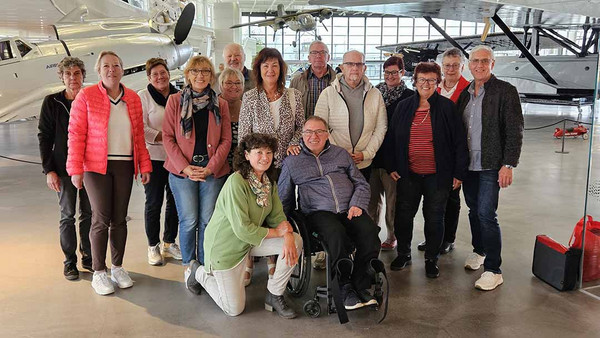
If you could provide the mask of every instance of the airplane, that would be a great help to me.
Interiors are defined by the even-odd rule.
[[[274,31],[273,40],[278,30],[287,27],[296,32],[296,40],[292,42],[292,46],[296,47],[296,41],[299,39],[301,32],[316,31],[317,19],[327,31],[327,27],[324,25],[323,21],[332,17],[334,12],[328,8],[302,11],[292,14],[286,14],[282,4],[278,4],[276,17],[259,21],[235,25],[231,26],[232,29],[251,25],[256,25],[260,27],[267,26],[271,26]],[[321,40],[321,36],[317,36],[317,40]]]
[[[576,105],[581,110],[581,105],[592,102],[595,95],[596,75],[598,60],[598,39],[600,28],[595,22],[600,16],[600,7],[593,4],[577,2],[536,1],[535,8],[531,8],[528,0],[497,1],[493,2],[476,0],[461,1],[457,0],[436,1],[390,0],[309,0],[310,5],[339,7],[350,10],[401,15],[403,16],[422,17],[445,38],[446,45],[442,47],[442,40],[421,41],[380,47],[389,51],[409,50],[411,63],[422,57],[430,60],[451,45],[460,49],[468,56],[467,50],[475,46],[480,36],[458,37],[451,37],[431,18],[485,22],[483,37],[487,36],[498,41],[502,40],[505,47],[499,42],[490,46],[496,50],[509,49],[521,52],[518,56],[498,56],[493,73],[516,86],[525,101],[531,102]],[[559,33],[559,29],[578,27],[583,30],[583,38],[581,43],[577,43]],[[561,47],[566,49],[574,55],[554,55],[540,56],[539,49],[544,49],[550,42],[554,43],[554,48]],[[502,34],[488,34],[492,21]],[[524,31],[516,34],[509,27],[521,27]],[[470,76],[469,72],[463,72],[466,77]]]
[[[64,88],[57,75],[57,64],[66,56],[74,56],[79,58],[85,63],[87,72],[84,86],[99,81],[98,76],[93,68],[98,54],[103,50],[113,50],[123,59],[125,73],[122,82],[135,91],[144,88],[147,83],[145,71],[145,63],[148,58],[159,57],[166,60],[172,76],[172,80],[182,77],[182,72],[177,69],[193,55],[193,48],[187,40],[195,15],[194,5],[190,3],[185,6],[175,25],[161,33],[153,26],[153,22],[144,17],[132,18],[117,18],[82,21],[86,13],[85,6],[77,8],[65,16],[68,20],[61,20],[52,26],[57,39],[34,44],[18,37],[0,38],[0,77],[4,80],[0,81],[0,123],[30,118],[38,116],[43,98],[47,95],[58,91]]]

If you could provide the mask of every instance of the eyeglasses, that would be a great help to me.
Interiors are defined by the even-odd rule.
[[[480,64],[485,66],[490,64],[493,60],[491,59],[486,59],[488,58],[484,59],[472,59],[468,61],[476,65]]]
[[[454,63],[452,64],[444,64],[443,66],[445,70],[457,69],[462,65],[459,63]]]
[[[316,130],[312,130],[308,129],[303,131],[302,130],[302,134],[306,136],[311,136],[314,134],[319,137],[328,133],[328,132],[329,131],[320,129]]]
[[[399,71],[384,71],[384,76],[395,76],[399,74],[401,72]]]
[[[159,78],[161,76],[167,76],[168,74],[168,72],[164,71],[159,72],[151,73],[150,77],[154,79]]]
[[[424,84],[426,82],[431,85],[436,84],[437,84],[438,80],[438,79],[417,78],[417,80],[416,80],[418,84]]]
[[[242,83],[238,81],[239,82],[235,82],[227,81],[223,83],[226,86],[241,86]]]
[[[324,50],[320,51],[310,51],[309,54],[313,56],[318,56],[316,55],[324,56],[328,54],[328,52]]]
[[[365,63],[359,62],[345,62],[342,64],[351,68],[356,67],[358,68],[361,67],[365,65]]]
[[[211,70],[209,69],[190,69],[189,72],[194,76],[196,76],[201,73],[203,76],[207,76],[212,74]]]

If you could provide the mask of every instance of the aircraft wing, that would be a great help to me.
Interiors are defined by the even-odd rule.
[[[481,42],[481,35],[475,35],[456,37],[452,38],[466,50],[472,49],[474,47],[480,45],[486,45],[490,47],[495,51],[500,51],[517,50],[517,48],[509,38],[504,33],[499,32],[495,33],[489,33],[485,41]],[[396,52],[404,48],[412,48],[422,50],[428,49],[431,50],[437,49],[440,53],[454,46],[444,38],[436,39],[419,41],[379,46],[378,49],[388,52]],[[552,48],[556,48],[556,43],[544,36],[540,35],[539,37],[540,49]],[[513,32],[522,42],[524,32]],[[528,37],[530,37],[532,33],[528,33]]]
[[[262,26],[269,26],[274,24],[279,23],[290,21],[295,19],[298,15],[307,14],[317,17],[323,14],[323,10],[333,12],[328,8],[320,8],[318,9],[308,10],[280,16],[276,16],[272,18],[268,19],[262,20],[246,23],[234,25],[229,28],[237,28],[245,26],[253,25]]]
[[[600,17],[600,0],[542,1],[514,0],[485,1],[475,0],[427,0],[421,1],[407,0],[309,0],[309,5],[329,6],[358,11],[399,15],[410,17],[418,17],[429,16],[435,18],[476,22],[482,22],[484,17],[492,17],[495,13],[510,27],[521,27],[534,22],[541,24],[549,25],[569,23],[574,24],[584,24],[587,17]]]

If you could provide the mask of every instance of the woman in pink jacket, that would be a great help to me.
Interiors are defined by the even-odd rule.
[[[69,125],[68,154],[66,168],[74,185],[79,189],[85,184],[92,208],[92,222],[90,234],[94,273],[91,286],[99,295],[106,295],[114,292],[114,287],[107,275],[105,260],[108,241],[110,240],[112,265],[111,270],[111,279],[120,288],[132,287],[133,282],[122,266],[127,234],[127,226],[126,219],[133,179],[140,172],[142,184],[149,183],[152,167],[149,155],[145,145],[142,106],[138,94],[119,83],[124,73],[122,61],[113,51],[102,51],[95,66],[101,80],[98,84],[82,89],[72,104]]]
[[[181,92],[170,96],[166,105],[163,126],[163,143],[167,156],[164,167],[169,171],[169,184],[175,199],[179,220],[180,245],[183,265],[187,266],[192,259],[204,262],[204,231],[212,215],[218,195],[224,183],[225,176],[230,171],[227,159],[232,140],[229,109],[227,101],[217,96],[211,86],[215,80],[215,71],[211,62],[206,56],[195,56],[188,61],[184,73],[187,85]]]

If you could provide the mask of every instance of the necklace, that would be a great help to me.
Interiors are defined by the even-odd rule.
[[[443,82],[443,86],[446,91],[449,91],[453,89],[456,84],[452,86],[448,87],[445,82]]]
[[[265,93],[269,102],[273,102],[277,100],[281,97],[282,93],[278,90],[273,94],[270,94],[265,91]]]
[[[421,122],[417,124],[418,123],[412,122],[413,127],[414,126],[419,126],[423,124],[429,116],[430,110],[428,110],[427,113]]]

